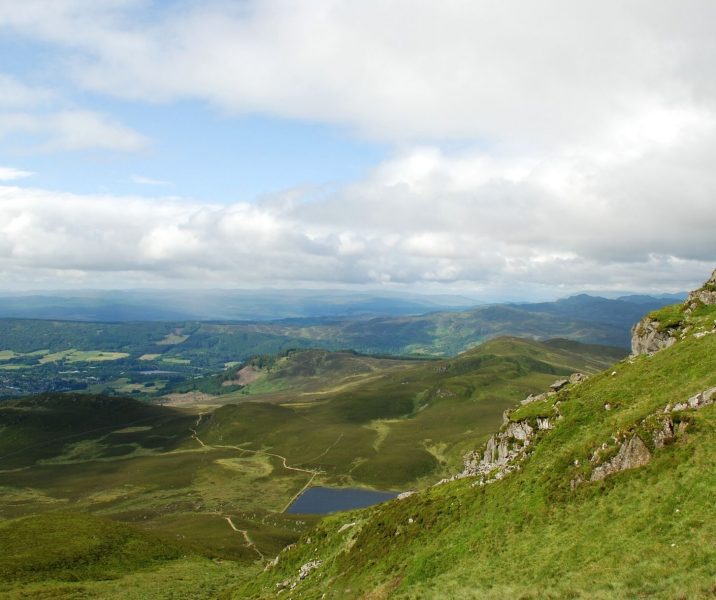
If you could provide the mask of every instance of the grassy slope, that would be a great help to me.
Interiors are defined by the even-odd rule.
[[[175,600],[216,597],[225,586],[239,583],[250,571],[227,562],[218,564],[193,552],[177,543],[148,534],[128,525],[88,515],[62,513],[21,518],[0,523],[0,596],[7,599],[34,598],[107,598],[126,599],[171,598]]]
[[[134,444],[148,449],[168,451],[175,447],[178,439],[185,435],[192,420],[191,416],[173,409],[153,405],[126,398],[110,398],[96,395],[76,394],[55,395],[47,394],[24,399],[0,403],[0,464],[4,469],[28,466],[39,460],[61,455],[69,444],[79,444],[84,441],[105,438],[108,446],[98,454],[97,458],[112,456],[110,446],[115,445],[113,452],[117,455],[116,446]],[[131,426],[139,428],[135,431],[112,436],[113,431]]]
[[[308,524],[290,516],[272,515],[266,511],[281,506],[305,483],[302,474],[286,471],[277,460],[264,457],[244,457],[235,450],[202,448],[192,439],[190,430],[197,417],[174,409],[139,402],[133,399],[70,394],[40,396],[0,404],[0,517],[7,519],[29,514],[39,515],[70,511],[105,515],[178,540],[203,555],[249,562],[255,560],[257,554],[246,544],[242,535],[231,530],[224,517],[231,515],[237,527],[247,530],[265,554],[272,554],[295,539]]]
[[[281,404],[246,403],[221,407],[201,422],[198,433],[206,443],[216,445],[235,445],[254,450],[267,449],[289,458],[292,465],[321,470],[324,482],[334,485],[354,484],[402,489],[455,468],[468,444],[485,437],[498,425],[503,411],[532,392],[544,390],[556,377],[581,369],[596,370],[612,363],[624,354],[620,350],[598,346],[586,347],[568,341],[556,341],[546,344],[513,338],[500,338],[450,360],[421,363],[367,380],[354,387],[315,397],[318,401]]]
[[[279,565],[237,593],[236,597],[273,598],[275,583],[296,576],[300,565],[317,558],[325,562],[290,593],[293,598],[710,598],[716,593],[716,506],[716,405],[688,413],[689,429],[676,443],[656,451],[649,465],[571,489],[570,482],[588,464],[592,451],[616,433],[630,429],[642,419],[716,383],[716,334],[697,339],[691,336],[654,356],[627,360],[560,396],[563,419],[553,431],[543,432],[531,456],[524,463],[521,471],[493,484],[476,489],[468,479],[433,488],[402,501],[393,501],[372,509],[329,517],[293,550],[282,554]],[[694,317],[696,327],[712,328],[715,307],[709,307]],[[514,419],[531,416],[535,409],[531,404],[512,415]],[[339,534],[340,526],[354,520],[359,524]]]
[[[30,514],[46,520],[68,512],[105,516],[177,543],[189,554],[187,569],[199,572],[206,557],[237,560],[247,568],[258,557],[241,534],[230,529],[225,517],[230,516],[236,528],[246,530],[260,552],[269,557],[296,539],[315,519],[277,513],[307,483],[310,474],[285,468],[278,457],[240,449],[267,450],[287,457],[288,465],[323,471],[315,482],[400,488],[430,481],[453,468],[469,440],[483,437],[498,424],[503,409],[532,391],[541,390],[557,376],[581,368],[595,368],[613,362],[621,351],[557,341],[544,344],[505,337],[451,360],[404,363],[390,361],[389,369],[379,370],[384,361],[342,353],[329,356],[322,352],[295,353],[271,373],[287,389],[314,389],[308,400],[282,404],[250,402],[225,406],[197,420],[197,415],[126,399],[80,395],[48,395],[0,404],[0,514],[5,520]],[[16,592],[55,590],[54,584],[9,582]],[[160,572],[176,574],[182,559],[156,565]],[[237,576],[212,564],[208,569],[217,578]],[[354,376],[363,378],[351,385],[335,387],[335,383]],[[193,426],[208,446],[199,445],[190,433]],[[103,597],[111,597],[110,584],[101,584]],[[328,394],[316,389],[317,381],[324,381]],[[86,583],[88,574],[78,573],[78,579]]]

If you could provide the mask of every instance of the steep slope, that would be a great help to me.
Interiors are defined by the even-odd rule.
[[[716,588],[716,507],[712,501],[716,494],[716,309],[709,294],[696,293],[684,304],[650,315],[655,328],[670,329],[674,342],[663,350],[627,358],[608,371],[543,398],[523,404],[509,414],[499,433],[475,454],[468,454],[462,478],[371,509],[328,517],[311,535],[280,555],[276,565],[233,597],[273,598],[279,590],[290,590],[291,598],[713,598]],[[699,292],[712,292],[709,283]]]

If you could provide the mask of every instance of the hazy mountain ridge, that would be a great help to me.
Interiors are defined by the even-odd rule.
[[[153,291],[131,290],[99,291],[85,290],[74,292],[57,292],[0,295],[0,318],[59,319],[86,321],[140,321],[215,320],[260,321],[291,318],[348,317],[387,315],[413,315],[433,311],[475,306],[481,302],[466,297],[443,294],[428,295],[381,292],[359,292],[336,290],[158,290]]]
[[[442,294],[411,294],[383,292],[354,292],[338,290],[218,290],[211,291],[181,290],[157,290],[153,291],[131,290],[101,291],[81,290],[74,292],[10,293],[0,294],[0,318],[13,318],[115,322],[134,321],[268,321],[286,319],[381,317],[390,316],[413,316],[442,311],[460,311],[486,304],[476,299],[463,296]],[[680,294],[622,296],[613,300],[649,305],[655,304],[662,305],[683,299]],[[553,302],[531,303],[494,303],[515,306],[548,306]],[[572,297],[583,298],[587,294]],[[589,295],[593,299],[601,296]]]

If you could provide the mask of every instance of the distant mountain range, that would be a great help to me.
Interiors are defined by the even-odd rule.
[[[259,321],[293,318],[387,316],[416,315],[432,311],[463,309],[480,304],[477,300],[461,296],[404,294],[385,292],[353,292],[338,290],[134,290],[105,291],[83,290],[75,292],[49,292],[0,296],[0,318],[56,319],[82,321],[135,321],[222,320]]]
[[[282,319],[383,317],[414,316],[443,311],[462,311],[486,304],[472,298],[456,295],[428,295],[385,292],[356,292],[337,290],[120,290],[111,291],[82,290],[70,292],[49,292],[0,295],[0,318],[16,318],[111,322],[142,321],[268,321]],[[592,314],[603,312],[608,315],[615,301],[643,307],[648,310],[685,299],[685,294],[666,294],[657,296],[639,295],[623,296],[616,299],[601,298],[601,309],[594,301],[585,300],[596,296],[581,295],[555,302],[508,304],[535,312],[578,317],[589,304]],[[628,315],[627,319],[636,320],[645,309],[617,311]]]

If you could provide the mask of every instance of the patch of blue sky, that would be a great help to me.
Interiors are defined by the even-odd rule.
[[[345,131],[331,125],[296,121],[265,116],[228,116],[199,101],[186,101],[167,104],[150,104],[112,100],[94,95],[74,93],[73,107],[100,112],[149,138],[151,142],[146,149],[131,153],[87,149],[50,153],[29,153],[27,140],[8,139],[0,151],[0,163],[37,172],[26,184],[78,193],[173,195],[215,202],[249,201],[263,195],[298,186],[330,185],[358,179],[387,156],[389,149],[382,145],[352,137]],[[166,183],[151,189],[133,180],[133,175]]]

